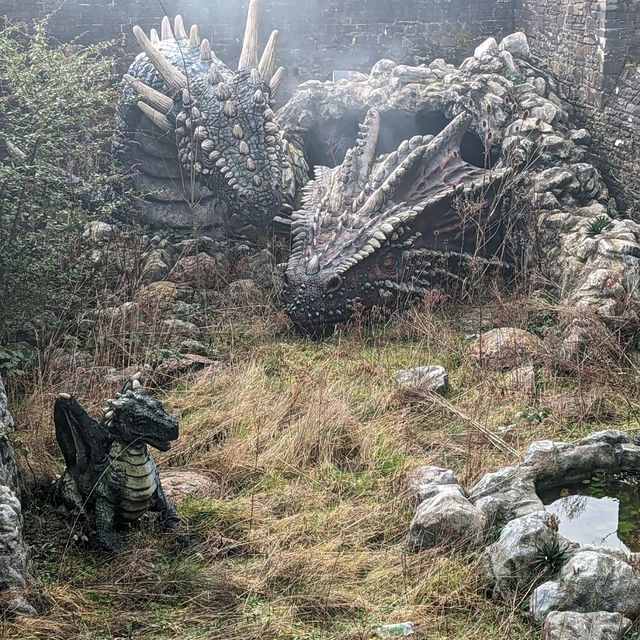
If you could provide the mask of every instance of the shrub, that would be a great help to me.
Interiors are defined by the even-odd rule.
[[[113,213],[124,204],[123,181],[114,166],[109,150],[112,126],[111,117],[117,94],[109,42],[82,48],[75,45],[51,44],[47,36],[47,23],[43,20],[27,30],[10,25],[0,31],[0,211],[0,343],[27,319],[46,311],[62,322],[85,300],[90,300],[100,286],[100,279],[79,241],[86,221]]]

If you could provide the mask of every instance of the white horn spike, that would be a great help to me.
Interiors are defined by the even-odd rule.
[[[198,26],[194,24],[191,28],[190,32],[189,41],[189,47],[193,49],[200,47],[200,39]]]
[[[201,61],[211,61],[213,57],[212,55],[212,51],[209,40],[205,38],[202,40],[201,47]]]
[[[258,69],[263,81],[268,82],[270,81],[273,75],[275,64],[276,51],[278,42],[279,34],[279,30],[274,30],[272,33],[266,46],[264,52],[260,61]]]
[[[284,78],[285,71],[284,67],[280,67],[275,73],[270,81],[271,93],[272,96],[275,96]]]
[[[150,41],[155,45],[159,43],[160,42],[160,38],[156,29],[151,29],[150,36]]]
[[[153,124],[165,133],[169,133],[172,129],[172,125],[165,115],[154,109],[144,102],[140,101],[136,104],[141,112],[151,120]]]
[[[185,28],[183,19],[181,15],[176,15],[174,22],[174,32],[177,39],[187,39],[188,37]]]
[[[239,63],[238,70],[249,70],[258,66],[258,16],[259,0],[250,0],[242,51]]]
[[[162,20],[161,31],[161,40],[170,40],[174,38],[169,18],[165,15]]]
[[[150,87],[128,74],[124,74],[124,80],[137,92],[139,96],[143,98],[155,109],[166,114],[172,109],[174,105],[173,100],[160,92]]]
[[[186,76],[173,66],[151,42],[147,37],[145,33],[137,24],[133,29],[134,35],[145,52],[149,59],[171,89],[176,90],[186,88],[188,84]]]

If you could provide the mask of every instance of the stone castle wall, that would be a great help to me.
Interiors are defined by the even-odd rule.
[[[471,53],[477,43],[492,34],[499,40],[504,34],[518,29],[528,34],[534,53],[549,64],[595,138],[594,152],[607,161],[600,166],[623,204],[640,212],[640,167],[636,160],[640,146],[640,0],[262,0],[261,17],[263,43],[271,29],[277,28],[281,31],[280,61],[287,69],[285,97],[301,82],[311,78],[329,79],[333,70],[351,69],[367,72],[375,61],[385,57],[415,65],[440,56],[455,63]],[[130,55],[137,50],[130,31],[135,22],[148,29],[159,25],[163,12],[160,0],[0,0],[0,14],[15,20],[28,20],[51,13],[52,33],[61,40],[97,41],[117,37]],[[231,64],[238,58],[248,0],[164,0],[163,4],[169,14],[182,13],[188,23],[197,22],[219,56]]]
[[[261,38],[264,43],[272,29],[280,30],[279,63],[286,67],[290,87],[308,79],[330,79],[332,70],[350,69],[368,72],[375,62],[385,57],[401,62],[418,63],[440,57],[460,61],[479,42],[493,34],[499,39],[510,23],[511,0],[296,0],[262,0],[260,11]],[[164,6],[169,16],[181,13],[187,24],[198,23],[203,37],[209,38],[217,55],[230,64],[239,58],[248,0],[163,0],[162,5],[159,0],[0,0],[0,16],[7,15],[13,20],[27,21],[52,13],[51,28],[52,34],[64,42],[77,38],[82,42],[120,38],[129,52],[138,52],[138,47],[131,34],[132,25],[139,24],[148,31],[152,27],[159,28]]]

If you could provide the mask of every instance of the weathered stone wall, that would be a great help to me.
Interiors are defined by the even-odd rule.
[[[368,71],[375,62],[386,56],[399,62],[417,63],[439,57],[457,61],[467,55],[477,43],[490,35],[500,38],[510,25],[512,0],[262,0],[260,12],[262,38],[264,42],[272,29],[280,29],[279,63],[287,67],[289,87],[308,79],[329,79],[333,70],[352,69]],[[0,16],[6,15],[13,20],[29,20],[54,11],[51,21],[52,33],[61,40],[96,41],[121,37],[128,50],[138,52],[131,35],[131,27],[137,23],[147,29],[159,26],[163,13],[159,0],[0,0]],[[203,36],[210,39],[217,54],[225,61],[232,62],[239,57],[248,0],[165,0],[163,4],[169,15],[182,14],[187,24],[198,23]]]
[[[12,417],[7,407],[7,398],[1,377],[0,380],[0,590],[24,587],[28,563],[28,551],[22,535],[22,515],[19,497],[19,482],[15,459],[14,450],[10,435],[14,425]],[[25,603],[18,598],[10,605],[17,609],[25,610]]]
[[[637,160],[640,146],[640,77],[636,63],[640,58],[640,0],[514,0],[514,22],[516,27],[526,32],[535,53],[547,63],[560,80],[567,95],[576,107],[579,115],[594,136],[594,152],[600,159],[600,168],[607,178],[620,204],[635,216],[640,209],[640,165]]]

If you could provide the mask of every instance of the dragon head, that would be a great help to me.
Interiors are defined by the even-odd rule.
[[[241,58],[237,70],[230,69],[214,53],[208,40],[201,40],[197,26],[193,25],[188,35],[181,16],[176,17],[173,29],[167,17],[163,20],[161,36],[153,29],[149,37],[139,26],[134,26],[134,34],[143,50],[126,76],[128,97],[135,101],[145,120],[166,139],[175,142],[181,167],[201,184],[218,193],[229,216],[238,214],[251,219],[272,218],[279,210],[282,200],[283,146],[282,133],[272,110],[274,97],[284,77],[284,68],[274,69],[278,32],[272,33],[260,61],[258,57],[257,0],[251,0]]]
[[[138,380],[133,379],[127,382],[113,400],[109,400],[104,412],[103,425],[110,435],[126,444],[133,444],[139,442],[143,442],[161,451],[169,451],[172,442],[178,438],[178,421],[166,412],[161,402],[149,395],[141,386]]]
[[[499,169],[490,171],[470,165],[461,158],[460,142],[471,125],[472,116],[460,114],[437,136],[416,136],[404,142],[392,153],[377,157],[376,150],[380,133],[380,114],[371,109],[360,129],[356,146],[348,151],[342,165],[333,169],[318,167],[314,181],[307,185],[301,210],[293,213],[292,234],[292,253],[284,274],[284,299],[286,311],[298,327],[315,334],[330,332],[336,324],[346,321],[358,310],[368,311],[374,308],[392,309],[408,298],[425,295],[435,279],[456,276],[457,264],[472,257],[487,262],[500,244],[489,204],[497,183],[505,172]],[[481,190],[483,204],[466,217],[459,214],[456,200],[476,195]],[[477,231],[483,224],[484,240],[479,239]]]

